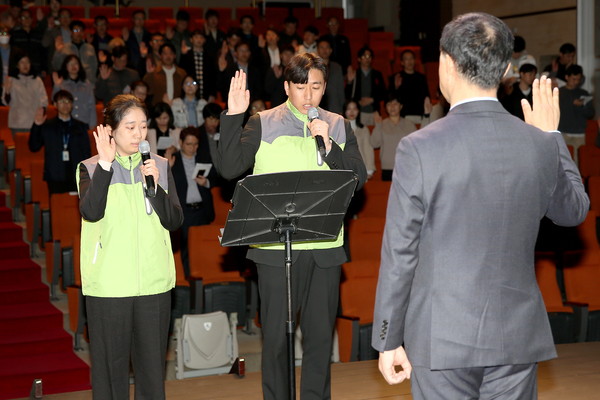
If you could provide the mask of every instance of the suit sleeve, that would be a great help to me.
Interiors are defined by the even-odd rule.
[[[177,194],[175,182],[170,167],[168,167],[168,187],[171,188],[168,193],[159,185],[157,185],[156,196],[153,198],[148,198],[159,218],[162,226],[169,231],[173,231],[179,228],[183,222],[183,213]]]
[[[561,133],[553,133],[558,145],[560,161],[558,167],[557,175],[558,175],[557,183],[553,191],[551,199],[546,215],[549,218],[556,224],[562,226],[575,226],[581,223],[587,215],[590,203],[580,176],[579,170],[573,161],[566,145],[560,134]]]
[[[419,256],[418,249],[425,212],[423,196],[423,181],[418,154],[408,136],[402,140],[397,148],[393,178],[388,203],[387,214],[381,253],[381,261],[375,305],[373,325],[372,346],[380,352],[394,349],[402,345],[404,341],[405,320],[414,274],[418,264]]]
[[[359,190],[363,185],[366,180],[367,176],[365,165],[359,151],[357,140],[348,121],[344,121],[346,136],[346,142],[343,150],[337,143],[333,142],[330,152],[327,155],[324,160],[332,170],[339,169],[354,171],[358,176],[359,182],[356,190]]]
[[[220,122],[221,126],[220,139],[216,147],[216,153],[212,158],[219,174],[224,178],[229,180],[237,178],[253,166],[255,155],[260,145],[261,135],[261,127],[260,118],[258,114],[250,118],[245,127],[242,128],[244,114],[227,115],[225,110],[221,115]]]

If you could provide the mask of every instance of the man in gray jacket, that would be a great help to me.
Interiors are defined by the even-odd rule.
[[[379,368],[387,382],[393,385],[411,377],[413,399],[457,399],[462,398],[537,399],[537,362],[555,357],[556,353],[546,312],[534,273],[534,247],[541,217],[547,216],[558,225],[573,226],[584,221],[589,204],[581,179],[562,138],[556,130],[559,120],[558,91],[552,91],[550,80],[535,81],[533,111],[528,104],[523,104],[526,123],[508,114],[496,99],[496,91],[509,64],[513,45],[511,30],[500,20],[488,14],[472,13],[459,16],[444,28],[440,44],[441,53],[439,70],[441,91],[452,107],[447,116],[403,139],[398,146],[388,207],[374,317],[372,345],[380,352]]]

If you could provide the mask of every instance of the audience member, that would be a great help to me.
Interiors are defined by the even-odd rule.
[[[253,30],[254,28],[254,20],[252,16],[248,15],[244,15],[240,17],[240,36],[241,40],[249,44],[251,52],[253,55],[251,62],[256,65],[260,68],[261,64],[261,60],[259,56],[261,54],[258,41],[258,36],[254,34]]]
[[[179,137],[181,129],[175,127],[173,113],[171,107],[166,102],[159,102],[152,107],[150,115],[150,121],[146,139],[149,143],[151,152],[161,155],[165,154],[165,150],[171,147],[179,148]],[[164,137],[169,138],[166,143],[159,145],[160,138]]]
[[[438,100],[436,104],[432,106],[432,108],[429,119],[429,123],[439,119],[447,115],[450,109],[450,105],[442,93],[439,85],[437,91]]]
[[[219,71],[218,84],[223,101],[227,102],[229,91],[229,86],[231,79],[237,71],[242,70],[247,74],[247,87],[256,98],[262,98],[263,88],[263,78],[259,69],[250,63],[251,54],[250,47],[246,42],[239,42],[235,47],[235,57],[237,61],[233,63],[227,62],[226,58],[223,54],[219,57],[218,64]]]
[[[217,177],[216,169],[212,165],[212,161],[208,152],[199,152],[199,132],[197,128],[189,127],[181,130],[179,141],[180,152],[171,148],[166,151],[165,156],[169,161],[177,192],[183,212],[183,223],[180,229],[180,245],[182,262],[186,278],[190,276],[188,249],[188,235],[189,227],[210,224],[215,218],[215,214],[212,196],[210,189]],[[198,163],[211,165],[210,171],[205,175],[203,170],[194,174]]]
[[[95,96],[106,104],[115,96],[130,91],[132,83],[140,79],[138,72],[135,69],[127,68],[128,62],[128,50],[123,46],[118,46],[112,49],[111,57],[112,63],[112,68],[105,64],[101,65],[99,69],[99,76],[95,88]]]
[[[191,39],[192,47],[182,50],[181,60],[179,66],[185,70],[188,76],[191,76],[194,81],[198,83],[198,97],[209,102],[213,101],[216,97],[216,81],[215,76],[217,75],[216,60],[211,58],[210,54],[205,49],[206,38],[203,32],[199,30],[195,30],[192,34]]]
[[[175,50],[172,44],[166,43],[159,48],[162,66],[159,70],[146,74],[143,79],[148,84],[149,90],[148,96],[151,96],[151,103],[155,105],[160,102],[165,102],[170,103],[176,96],[182,86],[183,81],[186,75],[185,71],[174,64],[176,55]]]
[[[339,33],[340,29],[340,24],[337,18],[332,16],[328,19],[327,26],[330,32],[320,37],[323,39],[329,40],[332,46],[331,60],[341,65],[343,71],[345,72],[351,64],[351,52],[349,39],[345,36]]]
[[[375,118],[375,127],[370,138],[370,142],[373,148],[381,148],[379,156],[381,163],[383,181],[392,181],[392,172],[394,168],[396,148],[401,139],[417,130],[416,126],[413,122],[401,117],[401,110],[403,106],[400,100],[394,94],[390,94],[387,99],[385,106],[388,117],[382,120],[378,114]]]
[[[49,5],[49,13],[45,16],[42,8],[37,8],[36,13],[36,18],[37,22],[36,26],[39,27],[40,31],[44,33],[49,29],[56,27],[60,25],[59,18],[59,12],[62,6],[62,0],[50,0]]]
[[[110,55],[109,47],[109,43],[114,37],[108,33],[108,18],[103,15],[99,15],[94,18],[94,32],[91,38],[91,43],[95,50],[97,55],[102,51],[106,56]]]
[[[91,151],[87,124],[74,118],[72,114],[74,99],[72,94],[64,90],[60,90],[53,95],[53,101],[57,108],[58,116],[47,121],[44,107],[38,107],[32,127],[28,143],[30,151],[37,152],[44,146],[44,177],[50,194],[73,192],[77,191],[75,171],[78,163],[90,157]]]
[[[151,33],[149,53],[146,56],[145,65],[146,63],[146,71],[154,72],[161,69],[162,65],[160,53],[160,49],[162,45],[166,43],[166,38],[162,33],[158,32]]]
[[[380,103],[385,99],[386,91],[384,80],[380,71],[371,68],[373,56],[373,52],[368,46],[364,46],[357,53],[359,65],[359,72],[356,71],[349,65],[347,75],[346,96],[347,99],[353,99],[359,104],[361,113],[362,122],[367,125],[374,125],[374,115],[380,112]]]
[[[52,62],[54,71],[58,71],[61,67],[66,56],[71,55],[77,55],[85,71],[87,78],[91,83],[95,83],[98,66],[98,62],[95,50],[93,46],[84,40],[84,34],[85,26],[83,22],[77,20],[70,23],[71,35],[71,43],[63,43],[59,36],[56,43],[56,50],[54,54]]]
[[[524,121],[524,116],[521,103],[522,98],[527,100],[531,106],[533,100],[532,85],[537,73],[537,68],[534,64],[526,63],[519,68],[519,79],[513,83],[509,93],[500,98],[501,103],[508,112]]]
[[[149,89],[148,85],[142,80],[138,80],[138,81],[132,83],[131,87],[131,91],[130,93],[136,97],[143,103],[147,106],[147,97]]]
[[[146,58],[148,54],[148,48],[150,44],[151,34],[145,29],[145,12],[142,10],[138,10],[132,13],[133,30],[132,28],[131,32],[128,28],[124,27],[122,33],[123,40],[125,41],[127,49],[129,50],[129,67],[137,71],[142,77],[146,72]]]
[[[297,54],[310,53],[317,54],[317,40],[319,36],[319,31],[313,25],[309,25],[304,28],[303,39],[302,44],[298,48]]]
[[[205,33],[206,42],[204,48],[212,60],[217,60],[219,51],[222,47],[222,45],[225,40],[225,35],[223,31],[219,29],[219,12],[213,9],[208,9],[205,14],[204,35]]]
[[[262,58],[263,56],[262,65],[263,69],[267,71],[272,68],[281,64],[280,54],[279,39],[279,35],[273,28],[269,28],[266,30],[264,44],[263,42],[261,48]],[[259,43],[260,46],[260,40]]]
[[[202,111],[207,102],[207,101],[198,97],[198,83],[190,76],[188,76],[184,79],[181,93],[181,97],[175,98],[171,104],[171,108],[174,116],[174,125],[178,128],[194,127],[196,128],[203,124],[204,120],[202,115]]]
[[[411,50],[404,50],[401,54],[401,59],[402,71],[396,73],[390,81],[390,87],[397,98],[401,98],[403,105],[401,115],[417,124],[421,124],[425,110],[426,103],[430,103],[429,90],[425,75],[415,70],[415,53]]]
[[[47,62],[45,58],[45,51],[42,45],[43,32],[39,26],[33,27],[33,22],[32,15],[30,10],[22,10],[20,18],[22,23],[10,32],[10,46],[15,49],[19,49],[27,53],[30,59],[32,66],[32,72],[37,75],[43,75],[47,69]]]
[[[46,57],[48,64],[48,72],[55,71],[53,67],[53,60],[57,45],[61,46],[71,42],[71,32],[70,25],[72,21],[70,9],[61,8],[59,11],[58,25],[50,26],[46,30],[42,39],[42,44],[45,49],[46,47]],[[61,65],[58,62],[58,67]]]
[[[304,40],[298,35],[297,31],[298,19],[293,16],[287,16],[284,21],[284,30],[279,33],[279,43],[280,47],[284,47],[291,46],[295,49],[297,49],[300,43]]]
[[[235,48],[241,40],[241,31],[237,28],[231,27],[227,32],[225,41],[222,43],[222,47],[219,52],[219,58],[222,58],[224,55],[228,64],[232,64],[237,62],[237,57],[235,52]]]
[[[566,71],[568,67],[576,63],[576,47],[570,43],[564,43],[559,50],[559,56],[544,68],[543,72],[553,80],[553,84],[560,87],[564,86],[566,82]]]
[[[223,108],[216,103],[208,103],[204,108],[202,112],[203,114],[204,124],[199,127],[199,141],[200,145],[199,150],[201,153],[206,153],[210,155],[209,142],[217,140],[220,127],[220,118]],[[201,156],[206,158],[206,154]]]
[[[369,129],[363,125],[360,119],[360,112],[358,103],[352,99],[345,102],[343,109],[343,116],[349,121],[355,135],[361,156],[365,164],[368,179],[371,178],[376,170],[374,150],[369,139],[371,135]]]
[[[594,115],[593,99],[588,92],[580,87],[583,80],[583,71],[582,67],[576,64],[572,64],[566,69],[565,74],[566,85],[559,89],[560,119],[558,130],[562,133],[566,143],[574,147],[575,160],[577,163],[577,151],[579,147],[585,143],[585,132],[588,119],[592,119]]]
[[[181,58],[182,50],[184,43],[186,47],[191,46],[191,33],[189,27],[190,16],[188,12],[184,10],[178,10],[176,17],[176,24],[174,30],[171,26],[167,26],[166,31],[166,38],[172,43],[175,48],[176,52],[176,58],[178,64]]]
[[[10,33],[8,27],[5,25],[0,25],[0,84],[4,84],[7,80],[11,67],[12,67],[11,62],[14,62],[11,56]]]
[[[291,45],[286,47],[282,47],[280,51],[280,64],[274,66],[267,70],[264,87],[265,93],[265,98],[271,102],[271,108],[275,107],[283,103],[287,100],[287,95],[284,88],[284,77],[283,73],[287,64],[294,55],[295,51]]]
[[[8,122],[8,126],[11,130],[13,135],[18,132],[29,132],[33,123],[37,108],[48,106],[48,97],[42,80],[38,77],[32,74],[31,63],[29,58],[26,53],[19,51],[14,51],[11,57],[14,59],[14,65],[9,72],[9,75],[4,82],[2,99],[5,105],[9,105]]]
[[[73,107],[72,114],[74,118],[87,124],[91,130],[97,126],[97,118],[95,104],[94,87],[86,78],[87,74],[80,61],[76,55],[71,54],[65,58],[58,72],[53,73],[54,86],[53,93],[54,94],[61,90],[67,91],[73,95]]]
[[[249,118],[258,113],[267,109],[266,106],[265,102],[261,99],[253,99],[250,103],[244,117],[244,125],[249,119]]]
[[[537,67],[537,63],[534,57],[526,52],[526,43],[524,38],[520,36],[515,36],[514,41],[513,54],[510,62],[511,64],[503,79],[503,85],[506,86],[512,87],[514,83],[518,81],[520,77],[520,67],[525,64],[530,64]]]
[[[317,53],[324,61],[327,65],[328,69],[328,74],[326,90],[321,102],[320,106],[327,110],[338,114],[342,114],[345,100],[344,93],[344,77],[342,68],[336,61],[331,61],[330,56],[332,52],[332,46],[328,39],[319,39],[317,47]]]

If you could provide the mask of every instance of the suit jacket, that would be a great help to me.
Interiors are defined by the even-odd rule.
[[[410,361],[415,365],[435,369],[445,369],[530,363],[555,357],[556,353],[545,307],[536,280],[534,266],[534,247],[541,218],[547,216],[559,225],[572,226],[584,221],[589,204],[580,176],[559,133],[541,131],[508,114],[498,101],[476,101],[457,105],[447,116],[402,139],[398,147],[387,213],[373,326],[372,345],[379,351],[395,349],[404,343]]]
[[[385,99],[386,93],[386,89],[383,77],[380,71],[371,68],[371,72],[368,77],[371,81],[371,96],[374,100],[373,105],[374,110],[381,113],[381,102]],[[362,81],[365,79],[362,71],[359,67],[356,71],[356,77],[352,82],[348,82],[346,89],[346,98],[354,100],[358,103],[363,96],[362,91]]]
[[[203,98],[207,100],[211,95],[216,97],[217,93],[216,81],[215,77],[217,73],[217,67],[216,60],[212,58],[210,53],[206,51],[203,51],[203,84],[204,86],[202,99]],[[186,71],[187,75],[192,77],[195,81],[199,82],[199,77],[196,71],[194,55],[194,50],[190,50],[185,54],[181,55],[179,66]]]

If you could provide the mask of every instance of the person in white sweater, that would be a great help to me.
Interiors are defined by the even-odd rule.
[[[204,122],[202,111],[207,102],[205,99],[198,99],[198,84],[192,77],[188,76],[183,81],[181,98],[180,96],[172,100],[171,107],[174,118],[174,124],[176,128],[197,127],[201,126]]]

